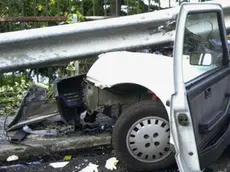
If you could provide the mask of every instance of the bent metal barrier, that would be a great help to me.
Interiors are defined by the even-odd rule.
[[[95,56],[101,53],[111,51],[120,50],[135,49],[174,41],[174,30],[162,31],[161,26],[175,20],[179,10],[179,7],[169,9],[135,15],[96,21],[57,26],[20,31],[4,33],[0,35],[0,73],[36,67],[47,66],[54,63],[66,61],[78,60],[82,58]],[[226,27],[230,29],[230,2],[222,4],[224,9],[225,17]]]

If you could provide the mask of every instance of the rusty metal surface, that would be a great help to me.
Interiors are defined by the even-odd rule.
[[[35,16],[30,16],[28,17],[0,17],[0,22],[57,22],[66,21],[67,19],[67,17],[63,16],[58,17],[54,16],[53,17],[49,16],[39,16],[41,17]]]
[[[58,26],[20,31],[0,34],[0,73],[35,67],[40,67],[50,65],[58,62],[63,62],[85,58],[94,57],[101,53],[118,50],[136,49],[152,45],[158,45],[162,43],[173,42],[174,40],[174,31],[162,31],[159,26],[167,25],[167,22],[175,19],[178,12],[178,7],[169,9],[135,15],[116,18],[94,21]],[[226,24],[227,28],[230,28],[230,21],[229,17],[230,11],[230,2],[223,5],[226,13]]]

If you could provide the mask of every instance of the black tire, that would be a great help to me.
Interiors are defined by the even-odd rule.
[[[132,156],[128,150],[126,143],[126,138],[129,130],[134,123],[139,120],[145,117],[153,116],[157,116],[164,119],[168,121],[168,116],[166,111],[164,107],[160,101],[156,101],[148,100],[146,101],[142,101],[133,105],[132,105],[125,110],[118,119],[116,123],[113,131],[112,140],[113,147],[115,150],[116,155],[118,159],[128,167],[132,169],[135,169],[135,171],[150,171],[164,169],[171,166],[171,165],[175,163],[174,153],[172,152],[166,157],[160,161],[154,162],[149,163],[140,161],[136,159]]]

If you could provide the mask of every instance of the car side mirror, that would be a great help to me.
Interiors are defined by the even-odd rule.
[[[194,53],[190,54],[190,65],[205,66],[210,66],[212,63],[212,55],[207,53]]]

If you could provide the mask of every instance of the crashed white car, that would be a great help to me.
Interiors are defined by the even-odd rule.
[[[176,161],[180,170],[185,172],[194,171],[200,171],[209,165],[218,158],[230,141],[227,136],[229,135],[230,75],[228,50],[226,37],[226,33],[222,9],[220,5],[212,3],[186,3],[181,5],[180,12],[178,16],[174,46],[173,57],[154,54],[120,51],[101,54],[86,75],[76,76],[81,78],[84,97],[84,106],[88,112],[88,116],[96,117],[97,112],[102,112],[108,115],[112,115],[113,105],[118,105],[119,115],[114,128],[112,138],[112,142],[117,158],[131,168],[144,171],[160,169],[164,169],[171,165]],[[125,110],[121,107],[126,104]]]

